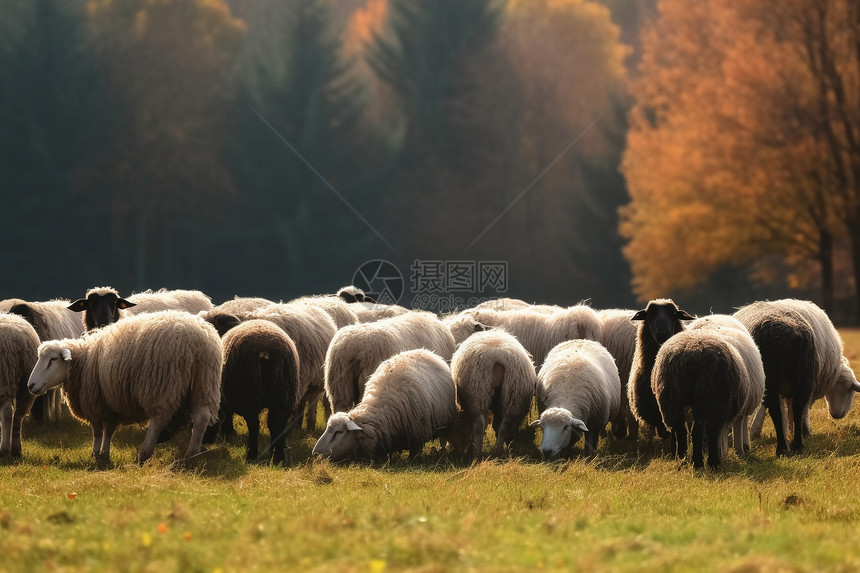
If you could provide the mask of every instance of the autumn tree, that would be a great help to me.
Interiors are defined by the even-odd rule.
[[[660,3],[660,18],[645,36],[641,79],[633,85],[636,99],[624,168],[633,200],[623,215],[622,231],[630,240],[626,253],[633,266],[635,291],[643,299],[695,286],[721,268],[747,266],[757,271],[773,256],[782,257],[799,272],[812,260],[819,266],[823,306],[833,308],[834,252],[841,238],[847,237],[853,253],[860,252],[854,245],[852,226],[857,211],[853,170],[858,155],[853,143],[857,128],[858,53],[854,48],[860,28],[852,23],[858,11],[855,3],[838,0],[797,0],[790,2],[769,2],[713,0],[694,4],[665,0]]]

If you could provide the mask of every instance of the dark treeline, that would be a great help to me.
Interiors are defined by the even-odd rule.
[[[624,147],[629,100],[624,88],[635,56],[620,38],[635,46],[637,30],[655,2],[604,2],[381,0],[326,2],[315,0],[174,0],[164,1],[0,0],[0,269],[0,298],[77,298],[90,286],[109,284],[125,293],[158,287],[202,289],[217,302],[237,294],[287,299],[307,293],[330,292],[349,281],[365,260],[386,259],[401,269],[407,292],[400,302],[409,305],[414,261],[504,261],[507,265],[507,296],[565,305],[589,298],[595,306],[632,306],[630,269],[621,252],[617,210],[630,200],[618,167]],[[491,297],[502,293],[475,286],[466,294]]]

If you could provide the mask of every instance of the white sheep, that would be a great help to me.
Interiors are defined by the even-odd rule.
[[[631,410],[628,395],[628,383],[632,366],[636,345],[637,328],[632,319],[637,311],[622,309],[604,309],[597,311],[601,324],[601,342],[615,359],[621,382],[621,405],[618,416],[612,421],[614,436],[619,439],[629,437],[634,443],[638,436],[639,423]]]
[[[360,323],[368,323],[395,317],[408,313],[409,309],[395,304],[391,305],[378,303],[362,302],[355,302],[347,305],[356,315]]]
[[[450,360],[455,348],[454,340],[449,328],[432,313],[411,310],[409,313],[378,321],[349,326],[339,330],[332,340],[325,357],[325,390],[332,412],[346,411],[361,400],[367,380],[381,362],[403,351],[424,348],[434,351],[445,360]]]
[[[68,309],[69,301],[65,300],[54,300],[43,302],[30,302],[19,299],[8,299],[0,302],[0,311],[21,316],[31,324],[42,342],[49,340],[80,337],[84,332],[81,314]],[[31,416],[39,422],[54,422],[63,416],[63,411],[61,391],[57,389],[49,392],[35,401],[31,410]]]
[[[476,323],[491,327],[500,327],[516,337],[532,356],[536,368],[540,368],[548,352],[559,343],[569,340],[584,339],[599,341],[601,337],[601,324],[596,312],[587,305],[578,304],[570,307],[549,311],[531,308],[501,311],[486,309],[474,309],[461,313],[460,321],[472,320]],[[467,333],[468,327],[456,326],[461,328],[462,335]]]
[[[347,459],[379,459],[407,448],[413,458],[420,453],[426,442],[444,433],[456,417],[455,387],[450,370],[444,360],[433,352],[420,349],[400,353],[382,362],[367,382],[364,395],[360,403],[348,412],[337,412],[329,418],[326,430],[313,448],[313,453],[337,461]]]
[[[530,356],[516,338],[500,329],[493,329],[470,336],[454,353],[451,363],[452,373],[457,390],[457,400],[462,410],[458,426],[465,435],[459,436],[462,441],[469,444],[469,454],[473,458],[480,456],[484,435],[488,420],[488,411],[492,411],[492,424],[497,437],[493,455],[500,456],[504,453],[504,445],[510,443],[530,408],[536,385],[536,376],[534,366]]]
[[[38,351],[38,361],[27,384],[31,392],[37,395],[62,384],[71,411],[78,419],[90,423],[93,433],[93,457],[100,463],[110,463],[110,440],[119,424],[134,424],[150,421],[138,458],[141,464],[152,456],[160,432],[181,408],[190,408],[193,430],[186,454],[187,459],[199,453],[205,429],[217,416],[220,397],[220,380],[222,352],[220,339],[212,326],[195,316],[180,311],[166,311],[125,318],[117,323],[99,329],[80,339],[66,339],[42,343]]]
[[[358,317],[349,304],[342,298],[338,296],[333,296],[322,295],[318,296],[305,296],[292,300],[287,304],[292,304],[314,306],[323,310],[329,314],[338,329],[351,325],[359,323]]]
[[[549,352],[539,373],[536,394],[541,410],[539,419],[529,425],[541,427],[543,431],[541,450],[546,459],[553,460],[578,441],[580,435],[585,434],[585,452],[590,455],[595,453],[599,436],[609,421],[615,417],[620,407],[620,379],[614,359],[607,349],[598,342],[587,340],[571,340],[558,345]]]
[[[29,411],[35,397],[27,390],[27,380],[36,362],[39,339],[34,329],[28,322],[18,315],[0,313],[0,456],[18,458],[22,456],[21,429],[23,419]]]

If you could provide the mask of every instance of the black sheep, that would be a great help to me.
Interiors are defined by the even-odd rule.
[[[630,320],[639,322],[636,338],[636,345],[628,388],[628,398],[631,410],[637,420],[654,427],[662,438],[667,437],[667,431],[663,423],[658,403],[651,387],[651,377],[657,354],[662,344],[675,334],[685,329],[682,320],[694,320],[693,316],[681,309],[670,299],[656,299],[649,302],[645,309],[638,311]]]
[[[780,397],[792,397],[792,415],[795,431],[790,450],[796,453],[803,449],[802,433],[804,409],[810,401],[816,367],[815,337],[813,327],[797,312],[785,306],[762,301],[750,304],[738,310],[734,316],[745,325],[759,348],[765,372],[765,394],[763,403],[768,410],[774,426],[777,439],[776,456],[782,456],[790,453],[784,429],[783,414],[779,403]]]
[[[659,350],[653,373],[652,388],[662,414],[663,424],[672,431],[672,441],[677,458],[686,457],[687,439],[686,419],[688,408],[692,417],[693,466],[700,469],[704,464],[703,443],[706,436],[708,445],[708,463],[713,469],[719,467],[721,460],[720,436],[729,423],[737,417],[744,389],[750,385],[743,363],[743,358],[727,339],[717,332],[702,330],[681,332],[666,342]]]
[[[248,427],[248,439],[245,457],[249,463],[255,461],[258,456],[259,416],[263,410],[268,410],[268,426],[271,436],[270,453],[273,463],[282,463],[285,458],[285,437],[288,421],[296,412],[298,403],[297,392],[299,372],[299,359],[294,342],[283,330],[271,322],[263,320],[249,320],[230,329],[223,338],[224,358],[222,373],[222,398],[228,409],[244,418]]]

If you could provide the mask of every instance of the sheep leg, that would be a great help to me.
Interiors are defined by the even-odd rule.
[[[706,430],[708,446],[708,464],[712,469],[716,469],[720,466],[721,460],[720,435],[724,426],[711,422],[707,424]]]
[[[192,431],[188,447],[185,454],[185,459],[187,460],[201,453],[202,449],[202,444],[204,435],[210,421],[209,413],[207,409],[203,407],[197,407],[192,412]]]
[[[29,413],[35,399],[35,397],[28,389],[26,383],[18,387],[11,427],[11,456],[14,458],[22,458],[22,453],[21,429],[24,417]]]
[[[803,449],[803,429],[804,415],[806,408],[806,402],[801,400],[793,400],[792,411],[794,423],[794,431],[792,445],[792,453],[800,453]]]
[[[286,439],[287,417],[281,412],[276,413],[269,409],[267,420],[267,424],[271,438],[270,449],[270,453],[273,464],[282,464],[285,460],[285,443]]]
[[[509,444],[513,441],[515,430],[516,429],[513,422],[506,418],[501,421],[494,452],[494,455],[501,458],[504,454],[504,449],[505,445]]]
[[[803,423],[802,430],[803,436],[808,437],[811,435],[811,431],[810,418],[809,411],[810,407],[808,404],[804,409]]]
[[[150,419],[148,428],[142,445],[139,451],[138,458],[138,463],[142,466],[153,454],[156,446],[158,442],[158,438],[162,430],[166,427],[170,420],[170,416],[155,416]]]
[[[638,441],[639,427],[639,422],[632,413],[628,412],[626,415],[627,421],[627,426],[628,432],[627,436],[631,441],[635,443]]]
[[[258,448],[259,430],[260,424],[258,415],[252,415],[245,418],[248,429],[248,435],[246,447],[246,463],[255,463],[258,457]]]
[[[597,445],[600,435],[599,431],[586,432],[584,438],[584,448],[586,456],[591,457],[596,455]]]
[[[103,438],[103,424],[100,422],[91,422],[91,427],[93,439],[93,447],[91,456],[94,461],[98,462]]]
[[[102,434],[100,452],[96,455],[97,463],[109,466],[110,462],[111,440],[118,426],[118,423],[111,421],[104,423],[102,427]]]
[[[744,431],[747,427],[747,421],[748,417],[744,415],[740,415],[732,422],[732,430],[734,446],[737,456],[742,457],[749,447],[748,440],[745,444],[744,436],[745,432]]]
[[[753,439],[757,439],[761,436],[764,420],[767,413],[767,407],[763,402],[756,412],[752,421],[749,433]]]
[[[468,455],[473,461],[481,458],[483,441],[486,425],[486,415],[477,415],[472,419],[471,438]],[[497,436],[497,450],[498,448],[498,438]]]
[[[677,429],[672,432],[672,438],[675,443],[675,448],[674,452],[677,459],[685,459],[687,452],[687,430],[685,422],[682,422],[676,426]]]
[[[692,427],[692,432],[693,465],[695,469],[704,468],[704,457],[703,453],[705,429],[703,423],[699,421],[694,421]],[[718,445],[713,446],[718,448]]]
[[[782,411],[781,407],[779,394],[775,393],[770,393],[766,392],[764,399],[764,405],[766,406],[771,418],[775,431],[777,440],[776,455],[778,457],[787,455],[789,452],[785,436]]]
[[[11,454],[12,436],[13,405],[12,400],[8,400],[0,406],[0,453],[7,455]]]

